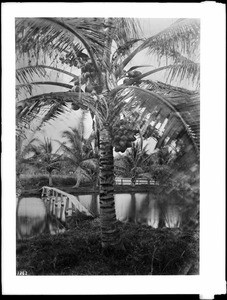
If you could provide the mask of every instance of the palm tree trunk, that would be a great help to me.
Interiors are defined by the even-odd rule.
[[[51,172],[49,172],[49,186],[53,186],[53,181]]]
[[[100,132],[100,158],[99,162],[100,168],[100,217],[101,221],[102,241],[102,248],[123,248],[119,232],[116,227],[116,214],[115,210],[114,189],[114,169],[113,148],[111,142],[110,127],[109,129],[108,125],[102,128]]]

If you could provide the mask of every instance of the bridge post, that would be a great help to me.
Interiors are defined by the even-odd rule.
[[[61,193],[61,205],[60,216],[60,220],[63,222],[65,222],[65,204],[63,195]]]
[[[58,211],[57,218],[60,219],[61,217],[61,197],[60,199],[61,195],[62,194],[58,193],[57,200]]]
[[[66,197],[66,202],[65,209],[65,213],[66,211],[68,216],[69,215],[68,211],[69,207],[69,199],[70,198]]]
[[[52,190],[52,215],[55,215],[55,203],[54,190]]]

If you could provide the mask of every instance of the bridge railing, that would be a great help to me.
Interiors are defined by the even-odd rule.
[[[78,201],[77,197],[55,188],[46,186],[43,186],[42,189],[41,197],[43,200],[46,206],[47,210],[48,213],[53,215],[58,219],[65,223],[66,219],[67,216],[71,216],[73,212],[78,212],[78,211],[86,215],[87,216],[92,216],[92,214]]]
[[[137,180],[136,178],[135,185],[156,185],[158,184],[155,180],[143,178],[138,178]],[[115,184],[118,185],[132,185],[132,182],[131,178],[115,178]]]

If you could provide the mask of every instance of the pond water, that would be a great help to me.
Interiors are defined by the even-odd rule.
[[[170,228],[179,227],[181,222],[181,215],[178,206],[171,204],[165,206],[164,211],[161,212],[157,201],[152,193],[120,193],[115,195],[115,201],[116,215],[117,219],[123,222],[131,222],[148,225],[154,228],[158,228],[161,216],[162,215],[165,226]],[[50,214],[42,199],[33,197],[31,198],[21,198],[17,204],[17,239],[27,238],[42,233],[56,234],[64,231],[64,227],[58,219]],[[99,204],[99,195],[82,195],[76,196],[80,203],[90,211],[94,216],[98,216],[100,211]]]

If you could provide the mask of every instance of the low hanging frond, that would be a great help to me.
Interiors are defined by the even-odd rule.
[[[21,93],[21,90],[24,90],[25,92],[29,92],[30,96],[32,93],[32,87],[35,86],[47,85],[54,86],[62,87],[70,90],[74,86],[66,83],[53,81],[38,81],[36,82],[34,81],[29,83],[23,84],[17,84],[16,87],[16,91],[17,93]]]
[[[20,68],[16,69],[16,79],[19,84],[25,84],[34,80],[35,76],[36,77],[40,79],[41,78],[45,79],[48,75],[44,66],[38,66],[40,67],[34,66],[27,66],[29,67]]]
[[[28,66],[16,69],[16,79],[19,85],[20,84],[27,84],[33,82],[33,81],[38,79],[41,80],[41,79],[45,80],[50,78],[50,73],[46,72],[49,71],[54,71],[58,73],[62,73],[72,77],[74,78],[75,76],[76,75],[72,73],[62,69],[50,66],[42,65],[38,65],[34,66]]]
[[[54,120],[64,113],[66,108],[67,108],[66,104],[63,102],[57,102],[53,104],[48,108],[48,109],[47,113],[43,116],[41,123],[39,127],[40,128],[45,124],[52,120]]]
[[[197,94],[191,95],[190,91],[185,97],[182,98],[183,90],[177,94],[177,91],[172,91],[168,86],[160,87],[158,93],[158,84],[156,84],[155,91],[147,90],[136,87],[129,87],[115,97],[116,105],[118,105],[118,96],[124,104],[118,114],[122,113],[127,117],[132,117],[140,126],[147,126],[148,123],[158,125],[163,130],[159,132],[158,142],[156,147],[162,147],[162,146],[180,138],[188,148],[188,152],[196,161],[199,156],[199,138],[198,133],[199,123],[199,95]],[[191,105],[191,102],[194,97],[194,106]],[[116,118],[112,118],[113,122],[116,122]]]
[[[88,109],[99,117],[100,117],[100,120],[104,120],[101,114],[97,109],[97,105],[94,100],[90,93],[85,93],[79,94],[81,93],[74,92],[68,91],[70,92],[59,92],[42,94],[27,98],[16,103],[17,111],[17,117],[20,118],[24,117],[25,118],[30,116],[34,111],[34,115],[44,108],[50,108],[57,103],[61,103],[61,105],[65,105],[68,103],[75,103],[82,109],[86,110]]]

